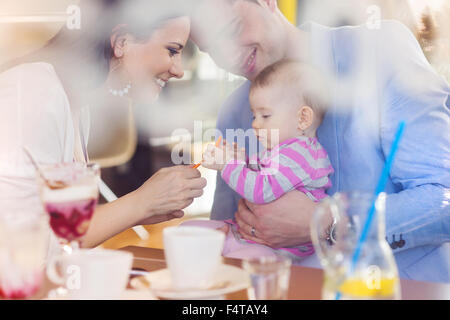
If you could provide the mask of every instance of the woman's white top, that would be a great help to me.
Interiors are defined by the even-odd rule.
[[[0,74],[0,206],[1,210],[0,215],[4,214],[13,215],[19,212],[37,216],[43,214],[43,208],[39,198],[38,186],[36,178],[36,171],[27,155],[23,150],[24,145],[28,148],[39,163],[45,164],[61,162],[84,161],[79,130],[81,123],[85,124],[81,130],[84,137],[88,137],[88,117],[87,108],[76,110],[71,109],[67,95],[52,65],[47,63],[29,63],[16,66]]]
[[[71,109],[66,93],[52,65],[45,63],[30,63],[16,66],[0,74],[0,204],[5,201],[11,205],[18,205],[22,207],[39,203],[36,179],[36,171],[27,155],[23,150],[24,145],[28,148],[40,164],[61,162],[83,161],[81,142],[79,134],[80,120],[80,114],[84,118],[89,115],[85,112],[79,112]],[[88,137],[88,124],[83,127],[83,136]]]

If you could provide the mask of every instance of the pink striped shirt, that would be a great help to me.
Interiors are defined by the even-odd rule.
[[[316,203],[326,196],[325,191],[332,185],[329,177],[334,171],[329,160],[327,153],[316,138],[300,136],[288,139],[271,150],[265,150],[260,157],[258,155],[251,157],[246,161],[229,161],[221,172],[221,176],[226,183],[241,196],[251,202],[258,204],[268,203],[277,199],[286,193],[295,189],[303,192]]]

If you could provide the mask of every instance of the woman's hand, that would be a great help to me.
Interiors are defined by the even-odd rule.
[[[82,247],[94,247],[115,235],[127,229],[136,225],[147,224],[153,224],[184,216],[183,209],[192,203],[194,198],[201,196],[206,185],[206,179],[201,178],[199,171],[189,166],[177,166],[162,169],[157,172],[138,189],[112,202],[99,206],[96,210],[87,233],[82,242]]]
[[[302,192],[295,190],[286,194],[277,200],[268,204],[261,205],[257,205],[241,199],[238,205],[238,210],[234,216],[239,226],[239,233],[246,239],[270,246],[274,248],[287,247],[299,245],[310,241],[310,221],[317,204],[312,201]],[[253,236],[251,231],[252,227],[256,228]]]
[[[135,191],[137,203],[143,209],[142,218],[139,224],[152,224],[184,216],[182,209],[184,209],[192,203],[194,198],[200,197],[203,193],[203,189],[206,185],[206,179],[201,177],[199,170],[195,169],[190,166],[175,166],[161,169],[145,182],[140,188]]]

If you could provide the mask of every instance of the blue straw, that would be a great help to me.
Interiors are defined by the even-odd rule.
[[[397,151],[399,142],[402,136],[404,129],[405,125],[404,121],[400,122],[396,133],[395,138],[391,147],[390,153],[387,159],[377,185],[372,203],[368,213],[367,218],[365,223],[360,237],[353,255],[350,270],[350,274],[353,273],[360,255],[362,246],[366,239],[370,228],[372,223],[375,212],[375,204],[378,197],[380,193],[384,191],[389,175],[391,167]],[[341,292],[337,292],[336,296],[336,300],[339,300],[341,296]]]

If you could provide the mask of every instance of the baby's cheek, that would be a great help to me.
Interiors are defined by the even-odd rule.
[[[279,130],[278,131],[278,137],[275,137],[275,135],[272,139],[274,145],[276,145],[287,139],[297,136],[296,130],[293,129],[295,128],[288,128],[286,123],[286,127]]]

